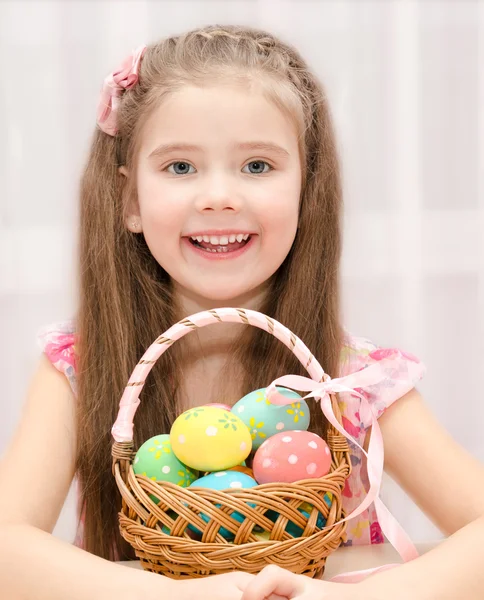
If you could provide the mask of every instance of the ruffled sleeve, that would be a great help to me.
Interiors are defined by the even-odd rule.
[[[426,370],[425,366],[417,357],[400,349],[380,347],[368,339],[354,336],[347,332],[341,358],[341,376],[347,375],[369,368],[378,373],[378,383],[354,389],[365,396],[378,418],[398,399],[412,389],[423,376]],[[353,395],[345,394],[347,402],[344,402],[344,416],[350,428],[354,428],[353,434],[361,433],[371,425],[371,415],[369,410],[365,410],[359,398]]]
[[[57,323],[48,325],[39,330],[37,334],[37,341],[41,349],[46,355],[50,361],[60,372],[64,373],[68,380],[74,393],[77,394],[76,370],[76,328],[74,320]]]

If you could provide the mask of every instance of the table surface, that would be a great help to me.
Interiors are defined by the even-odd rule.
[[[377,567],[390,563],[401,563],[402,561],[398,554],[389,543],[375,545],[346,547],[341,547],[329,556],[327,560],[324,575],[324,579],[329,579],[341,573]],[[417,549],[421,555],[437,546],[439,542],[415,544]],[[133,568],[141,568],[139,561],[122,561],[118,564]]]

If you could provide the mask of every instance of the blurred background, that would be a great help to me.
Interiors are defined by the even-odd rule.
[[[484,361],[483,325],[484,317],[484,125],[484,1],[306,1],[103,0],[0,1],[0,377],[3,383],[0,399],[0,454],[4,451],[19,418],[29,380],[39,356],[36,333],[46,323],[72,317],[76,307],[76,282],[74,276],[78,183],[95,123],[95,113],[102,80],[136,46],[201,25],[235,23],[267,28],[299,48],[326,87],[332,107],[342,161],[345,204],[345,245],[342,269],[345,325],[353,333],[371,338],[380,345],[396,346],[418,355],[429,369],[419,388],[442,424],[473,454],[484,461],[483,425],[484,407],[481,379]],[[388,477],[381,496],[415,542],[441,538],[435,527]],[[71,491],[54,534],[72,541],[75,527],[74,495]]]

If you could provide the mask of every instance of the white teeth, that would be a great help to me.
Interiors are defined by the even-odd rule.
[[[207,235],[191,236],[191,239],[199,243],[203,242],[211,244],[215,246],[221,246],[226,247],[230,243],[235,243],[236,241],[240,243],[243,241],[247,241],[251,234],[243,234],[235,234],[220,236],[209,236]]]

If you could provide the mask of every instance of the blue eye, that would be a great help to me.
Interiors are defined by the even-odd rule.
[[[189,170],[190,168],[195,169],[189,163],[182,161],[177,161],[170,164],[165,170],[173,174],[178,175],[183,175],[192,174]],[[254,170],[250,170],[249,174],[264,174],[274,169],[270,164],[265,161],[259,160],[249,162],[246,166],[255,166]],[[173,166],[174,171],[170,170]]]
[[[187,174],[187,170],[191,167],[193,168],[189,163],[181,161],[178,161],[171,164],[167,167],[167,170],[169,170],[171,166],[175,167],[175,174],[171,171],[168,172],[178,175],[185,175]],[[182,167],[178,172],[177,170],[175,166],[180,166]]]
[[[274,168],[266,162],[261,160],[254,160],[256,161],[252,161],[245,166],[256,165],[256,167],[255,171],[250,171],[250,174],[263,174],[268,172]],[[264,166],[270,167],[265,171],[263,170],[259,170],[264,168]]]

